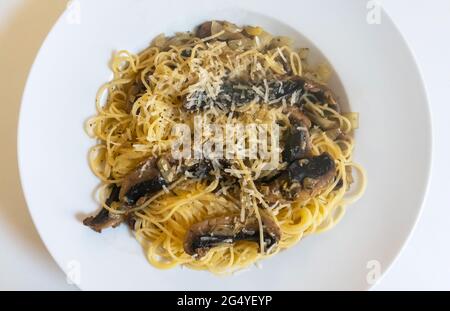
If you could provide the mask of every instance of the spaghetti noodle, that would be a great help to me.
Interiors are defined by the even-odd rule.
[[[88,121],[86,127],[90,136],[99,141],[89,152],[90,166],[103,185],[99,190],[103,216],[118,220],[112,226],[128,220],[138,240],[145,249],[149,262],[157,268],[166,269],[182,265],[194,269],[225,273],[244,268],[267,256],[271,256],[284,249],[291,247],[304,237],[330,229],[341,219],[347,205],[357,200],[364,193],[365,175],[363,168],[352,161],[354,142],[352,134],[357,125],[357,114],[343,114],[323,93],[317,94],[317,87],[328,80],[330,73],[324,66],[312,67],[307,63],[307,49],[294,49],[288,38],[272,36],[259,27],[238,27],[230,23],[213,21],[201,25],[196,33],[178,33],[172,37],[158,36],[147,49],[136,55],[127,51],[116,52],[110,65],[115,77],[99,90],[96,102],[97,114]],[[302,195],[289,200],[278,194],[274,199],[268,199],[265,188],[273,192],[273,186],[291,166],[281,159],[268,171],[266,160],[259,158],[238,158],[234,149],[224,165],[219,161],[211,160],[211,170],[206,178],[193,178],[192,172],[185,170],[182,178],[163,184],[160,190],[133,201],[119,192],[126,188],[125,181],[139,167],[142,175],[146,165],[142,161],[159,158],[170,153],[178,138],[173,131],[176,124],[185,124],[195,133],[195,118],[200,116],[205,124],[264,127],[267,131],[268,152],[280,152],[274,141],[273,125],[280,126],[281,150],[289,147],[286,137],[292,130],[307,131],[307,139],[307,163],[325,154],[333,160],[333,177],[318,191],[305,192],[305,182],[301,181]],[[210,247],[200,256],[189,254],[186,250],[186,236],[194,225],[223,215],[235,215],[241,223],[253,218],[259,229],[252,241],[244,238],[223,241]],[[270,245],[265,242],[265,219],[270,219],[279,230],[278,240]],[[350,195],[348,191],[353,180],[352,169],[359,172],[359,188]],[[234,137],[233,142],[241,138],[247,144],[256,137],[252,131],[242,131],[240,137]],[[296,124],[291,116],[292,107],[297,107],[306,121]],[[303,86],[297,81],[302,81],[304,87],[287,94],[288,85]],[[211,132],[201,137],[202,146],[211,140]],[[187,163],[180,160],[173,165],[179,169]],[[233,97],[237,89],[245,94]],[[117,187],[115,200],[111,199],[115,190],[111,186]],[[314,88],[306,89],[306,83],[313,84]],[[84,224],[92,227],[92,218]]]

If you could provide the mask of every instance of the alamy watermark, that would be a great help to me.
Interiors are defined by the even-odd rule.
[[[69,260],[71,261],[67,262],[65,271],[66,273],[66,282],[70,285],[75,285],[79,286],[81,283],[81,263],[77,260]]]
[[[366,268],[369,270],[366,276],[366,281],[369,285],[373,285],[378,281],[381,276],[382,269],[381,268],[381,263],[377,260],[371,260],[367,262]]]
[[[381,4],[379,0],[371,0],[367,2],[367,6],[366,7],[368,11],[366,16],[366,20],[369,25],[377,25],[381,24],[381,18],[382,8]]]

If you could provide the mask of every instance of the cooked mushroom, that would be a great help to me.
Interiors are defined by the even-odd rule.
[[[162,156],[158,157],[152,157],[143,162],[135,169],[128,174],[123,180],[119,197],[121,201],[129,205],[134,205],[138,203],[140,199],[156,193],[176,180],[186,171],[192,174],[192,178],[206,178],[209,173],[212,169],[212,165],[206,161],[199,162],[189,166],[184,166],[178,167],[177,163],[171,156]]]
[[[110,196],[105,203],[109,206],[114,202],[121,202],[120,210],[126,212],[121,214],[113,214],[103,208],[97,215],[86,218],[83,223],[98,232],[105,228],[118,226],[120,223],[126,220],[129,224],[132,223],[132,215],[128,214],[127,210],[137,204],[145,198],[155,194],[177,179],[186,171],[190,173],[192,178],[196,178],[203,179],[208,177],[213,168],[212,164],[208,161],[201,161],[190,166],[184,166],[177,170],[176,162],[170,157],[163,156],[159,157],[151,157],[139,165],[124,178],[120,188],[114,184]]]
[[[311,147],[309,131],[311,124],[310,120],[301,112],[299,107],[292,106],[285,109],[284,112],[289,113],[289,118],[291,126],[288,130],[282,155],[284,162],[290,163],[298,159],[303,158],[309,155]]]
[[[211,27],[212,23],[211,21],[207,21],[198,26],[196,33],[196,36],[200,38],[205,38],[211,36]]]
[[[327,152],[320,155],[297,160],[290,164],[286,171],[282,172],[279,176],[268,183],[264,183],[260,185],[261,192],[265,195],[269,203],[274,203],[278,201],[289,201],[304,200],[317,195],[327,187],[336,175],[336,167],[333,159]]]
[[[117,227],[123,220],[123,215],[110,213],[106,208],[102,208],[99,213],[95,216],[90,216],[83,220],[83,224],[89,227],[95,231],[101,233],[102,230],[109,227]],[[105,202],[106,205],[110,207],[113,202],[119,202],[119,197],[120,187],[113,183],[112,187],[111,192],[108,198]]]
[[[288,129],[288,131],[285,142],[284,148],[282,154],[282,158],[284,162],[290,163],[293,161],[306,157],[310,151],[310,142],[308,130],[306,127],[300,126],[295,126]]]
[[[218,21],[214,20],[205,22],[198,26],[196,33],[196,36],[202,39],[218,34],[222,32],[216,39],[222,41],[239,40],[247,38],[242,31],[243,30],[236,25],[232,23],[225,21]]]
[[[203,110],[212,106],[216,106],[223,109],[231,107],[233,104],[237,106],[242,106],[250,103],[256,99],[265,100],[271,103],[275,103],[279,102],[284,98],[290,98],[290,103],[299,106],[305,105],[305,100],[302,95],[307,94],[310,100],[319,101],[324,104],[327,104],[338,111],[339,109],[336,98],[327,87],[311,80],[302,77],[294,76],[289,76],[269,81],[263,81],[256,83],[252,83],[247,81],[233,80],[224,80],[221,89],[215,98],[209,97],[205,91],[196,91],[186,97],[183,105],[187,110],[192,111]],[[265,96],[267,91],[267,99]]]
[[[163,156],[159,157],[151,157],[141,164],[124,178],[120,193],[120,199],[124,202],[130,205],[135,205],[142,198],[154,194],[178,179],[186,171],[190,174],[192,178],[197,178],[202,179],[207,178],[213,167],[210,161],[205,160],[189,165],[185,165],[178,167],[177,163],[171,156]]]
[[[181,55],[184,59],[185,58],[191,57],[192,53],[192,50],[188,48],[187,48],[183,50],[182,50]]]
[[[234,104],[237,106],[242,106],[254,101],[257,95],[250,84],[246,82],[225,80],[222,85],[221,89],[215,99],[208,97],[206,91],[196,91],[186,98],[183,104],[184,108],[192,112],[200,110],[203,110],[212,106],[216,106],[223,109],[229,108]]]
[[[132,214],[128,214],[125,219],[126,224],[128,224],[128,225],[131,230],[135,230],[135,226],[137,221],[137,219],[133,212]]]
[[[119,196],[120,200],[127,204],[132,205],[136,204],[139,199],[150,194],[153,194],[161,190],[165,186],[170,182],[164,178],[163,175],[157,165],[158,162],[162,161],[157,159],[159,158],[153,157],[144,162],[126,176],[123,180]],[[164,168],[169,171],[171,167]]]
[[[150,158],[144,162],[126,176],[123,181],[120,188],[114,184],[110,195],[105,204],[109,206],[114,202],[120,202],[121,206],[118,210],[125,211],[137,203],[139,199],[155,193],[163,188],[163,186],[169,183],[170,178],[168,172],[171,168],[162,169],[157,166],[164,166],[164,162],[165,158]],[[130,215],[126,213],[114,214],[103,208],[97,215],[86,218],[82,223],[98,232],[109,227],[116,227],[125,220],[129,219]]]
[[[187,168],[187,172],[189,172],[194,178],[203,179],[208,178],[209,174],[213,169],[213,167],[210,161],[205,160],[197,163]]]
[[[340,107],[338,103],[337,98],[331,90],[326,86],[320,83],[307,79],[302,78],[304,82],[303,88],[306,93],[312,96],[313,102],[318,102],[324,104],[326,104],[340,113]]]
[[[209,219],[192,225],[186,235],[184,245],[184,249],[187,254],[197,257],[203,257],[212,248],[224,244],[232,244],[239,241],[243,241],[260,242],[260,230],[258,221],[255,216],[247,218],[245,222],[241,222],[239,216],[231,215],[233,216],[225,216]],[[279,242],[281,236],[281,232],[279,227],[272,219],[265,215],[261,215],[261,219],[263,228],[263,233],[264,249],[268,250]]]
[[[298,126],[304,126],[309,129],[311,126],[311,122],[309,119],[302,111],[298,106],[289,106],[282,111],[288,114],[289,114],[289,118],[291,125]]]

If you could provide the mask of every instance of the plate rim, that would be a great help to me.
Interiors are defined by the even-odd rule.
[[[415,218],[407,235],[400,248],[398,248],[392,260],[386,267],[375,283],[368,286],[366,290],[372,290],[376,289],[376,286],[382,282],[385,277],[391,270],[408,245],[416,229],[420,219],[422,217],[425,207],[425,203],[429,194],[432,174],[434,147],[433,120],[431,111],[430,100],[426,82],[425,81],[422,69],[418,61],[417,56],[405,36],[387,10],[381,5],[382,12],[389,21],[394,26],[398,33],[402,42],[406,47],[407,52],[410,55],[413,62],[414,68],[417,72],[420,84],[421,90],[424,96],[426,111],[426,119],[428,130],[427,145],[427,164],[425,188],[420,201],[420,207],[416,213]]]
[[[402,43],[405,47],[413,63],[414,69],[417,73],[418,82],[420,83],[420,91],[424,96],[425,119],[427,124],[427,139],[426,143],[427,147],[426,158],[426,180],[417,211],[414,216],[414,221],[407,225],[410,227],[400,247],[392,252],[392,259],[384,268],[381,274],[373,284],[368,284],[363,290],[373,290],[380,283],[389,272],[407,246],[412,236],[416,229],[425,207],[425,203],[429,194],[432,174],[434,147],[433,120],[431,112],[430,100],[427,85],[423,75],[423,71],[418,61],[416,54],[395,21],[384,7],[380,6],[384,18],[387,18],[394,27],[399,35]],[[56,259],[49,246],[48,242],[37,223],[36,216],[29,204],[30,200],[23,171],[23,163],[25,160],[21,150],[25,140],[23,120],[24,111],[26,106],[25,100],[30,88],[31,81],[31,77],[35,71],[36,65],[51,35],[57,28],[67,13],[67,7],[61,13],[52,26],[43,40],[28,72],[20,103],[19,116],[17,124],[17,135],[16,139],[17,147],[17,158],[20,183],[29,215],[36,230],[51,258],[66,276],[66,271],[60,261]],[[82,286],[75,284],[78,289],[83,290]],[[289,25],[291,27],[296,27]]]

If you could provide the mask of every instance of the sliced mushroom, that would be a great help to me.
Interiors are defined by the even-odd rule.
[[[222,41],[238,40],[246,38],[246,37],[242,32],[243,29],[240,28],[236,25],[232,23],[225,21],[218,21],[214,20],[205,22],[198,26],[196,33],[196,36],[202,39],[221,33],[216,39]]]
[[[211,29],[212,23],[211,21],[207,21],[198,26],[197,30],[196,31],[196,36],[200,38],[205,38],[211,36]]]
[[[308,156],[310,152],[311,146],[309,131],[311,124],[310,120],[301,112],[299,107],[292,106],[285,109],[284,112],[289,113],[289,118],[291,126],[288,131],[285,141],[284,149],[282,153],[282,157],[284,162],[290,163],[298,159]]]
[[[225,216],[209,219],[192,225],[186,235],[184,245],[184,249],[187,254],[197,257],[203,257],[210,249],[219,245],[228,244],[232,244],[239,241],[243,241],[260,242],[260,230],[257,218],[253,216],[246,219],[245,222],[241,222],[239,216],[232,216]],[[278,243],[281,237],[281,232],[278,226],[272,219],[265,215],[261,215],[263,230],[263,237],[265,250],[269,249]]]
[[[279,176],[268,183],[260,185],[260,189],[269,203],[275,203],[278,201],[286,201],[290,202],[300,200],[302,201],[320,194],[333,180],[336,174],[336,168],[333,158],[327,153],[320,154],[322,155],[297,160],[290,164],[286,171],[282,172]]]
[[[178,167],[177,162],[170,156],[161,156],[159,157],[152,157],[141,163],[137,168],[132,171],[123,179],[120,194],[119,196],[120,200],[129,205],[135,205],[142,198],[144,198],[154,194],[178,179],[186,171],[192,174],[194,178],[206,178],[209,173],[212,169],[212,165],[207,161],[203,161],[195,163],[189,166],[183,165],[185,166]]]
[[[212,106],[218,107],[223,109],[231,107],[232,105],[241,106],[248,104],[257,99],[273,104],[279,102],[284,98],[290,98],[290,103],[297,106],[301,106],[306,103],[302,96],[307,93],[311,99],[333,107],[334,109],[339,110],[335,97],[327,87],[306,78],[295,76],[289,76],[269,81],[263,81],[256,83],[252,83],[247,81],[233,80],[224,80],[221,89],[215,98],[209,97],[206,91],[196,91],[185,98],[183,106],[190,111],[204,110]],[[265,95],[267,91],[267,99]]]
[[[192,53],[192,50],[188,48],[187,48],[183,50],[182,50],[181,55],[184,59],[185,58],[191,57]]]
[[[309,129],[311,126],[311,122],[309,119],[298,106],[289,106],[283,110],[283,112],[289,114],[289,118],[291,125],[298,126],[304,126]]]
[[[242,106],[254,101],[257,95],[251,85],[247,82],[235,80],[225,80],[222,85],[218,94],[215,99],[208,97],[206,91],[196,91],[187,97],[182,105],[188,110],[193,112],[206,109],[213,106],[223,109],[229,108],[234,104],[237,106]]]
[[[302,78],[304,82],[303,88],[305,92],[312,96],[315,101],[329,106],[338,112],[340,112],[340,106],[338,103],[337,97],[335,95],[328,87],[322,84],[306,78]]]
[[[128,214],[127,210],[138,203],[140,199],[156,193],[171,181],[169,172],[170,168],[165,166],[166,157],[156,158],[152,157],[141,164],[127,175],[124,179],[120,187],[113,185],[110,196],[104,203],[109,206],[114,202],[120,202],[120,206],[118,210],[126,212],[119,214],[114,214],[103,208],[97,215],[86,218],[83,222],[85,225],[98,232],[109,227],[116,227],[124,221],[130,221],[132,215]]]
[[[106,208],[102,208],[99,213],[95,216],[90,216],[83,220],[83,224],[89,227],[93,230],[100,233],[104,229],[110,227],[117,227],[123,220],[123,215],[110,213]],[[110,207],[113,202],[119,202],[119,195],[120,189],[117,185],[113,184],[111,190],[111,192],[108,198],[105,202],[106,205]]]
[[[224,33],[217,37],[217,39],[223,41],[238,40],[246,38],[242,33],[242,29],[240,28],[236,25],[232,23],[225,21],[212,21],[211,30],[212,35],[215,35],[223,31],[223,32]]]
[[[295,126],[288,129],[288,131],[285,142],[284,148],[282,154],[282,158],[284,162],[290,163],[298,159],[306,157],[309,153],[311,148],[310,145],[309,133],[307,128],[303,126]]]
[[[131,230],[135,230],[135,227],[137,220],[136,216],[134,214],[133,212],[133,214],[129,214],[125,219],[126,224],[128,224],[128,225]]]
[[[188,173],[190,173],[194,178],[203,179],[209,177],[210,173],[213,169],[213,167],[210,161],[205,160],[197,163],[191,166],[190,166],[186,169]]]
[[[141,203],[145,199],[155,194],[179,178],[186,171],[190,173],[191,178],[205,179],[209,177],[213,167],[209,161],[201,161],[191,165],[178,168],[174,160],[168,156],[162,156],[160,157],[151,157],[139,165],[124,178],[120,187],[113,185],[110,197],[105,203],[109,206],[114,202],[120,202],[121,206],[118,210],[126,212],[122,214],[110,214],[107,209],[103,209],[94,217],[92,216],[85,219],[83,223],[98,232],[108,227],[117,227],[121,222],[126,221],[130,224],[134,223],[133,216],[127,212],[130,208]]]
[[[154,194],[164,188],[168,183],[161,173],[157,166],[158,158],[152,157],[145,161],[134,170],[129,173],[123,180],[119,196],[120,200],[127,204],[132,205],[136,204],[139,199],[150,194]]]

